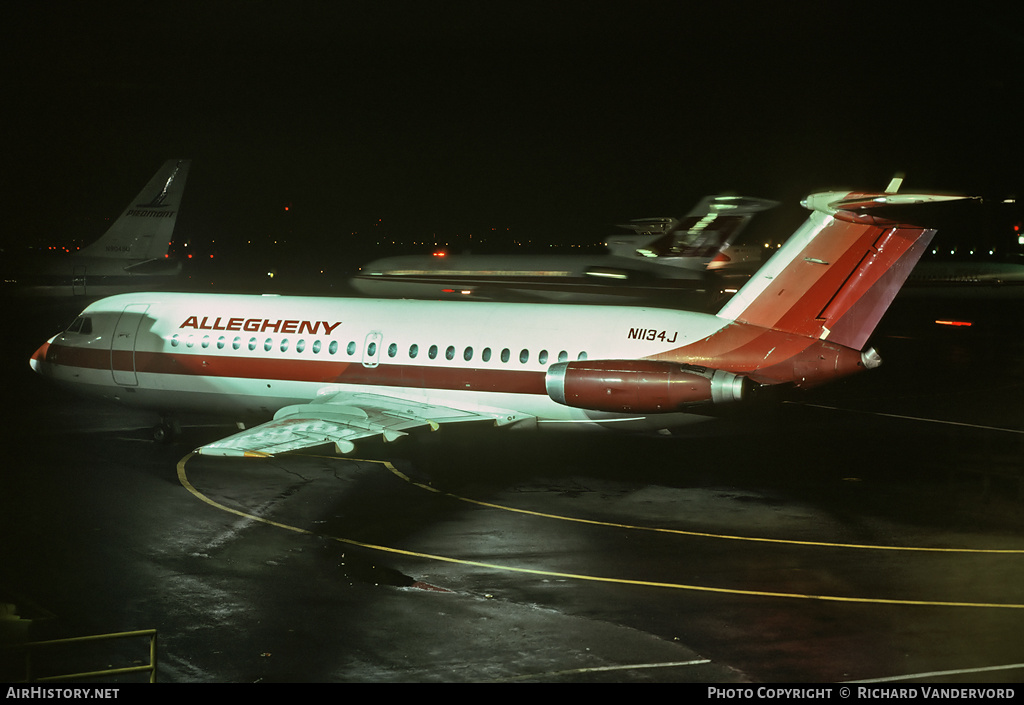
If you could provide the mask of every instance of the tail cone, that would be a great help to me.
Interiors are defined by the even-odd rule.
[[[866,369],[872,369],[876,368],[882,364],[882,360],[877,351],[873,347],[861,353],[861,361]]]

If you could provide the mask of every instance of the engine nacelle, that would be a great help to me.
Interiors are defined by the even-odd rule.
[[[710,402],[717,403],[740,401],[744,396],[745,378],[725,371],[655,360],[588,360],[556,363],[550,366],[545,377],[546,390],[551,399],[567,406],[592,410],[635,413],[664,413],[677,411],[685,405]]]

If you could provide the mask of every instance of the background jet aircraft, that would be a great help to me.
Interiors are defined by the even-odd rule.
[[[579,255],[495,255],[405,256],[386,258],[369,263],[349,282],[358,292],[370,296],[411,298],[618,303],[645,301],[670,294],[678,306],[682,295],[697,295],[696,302],[716,297],[721,282],[708,274],[708,265],[732,243],[755,214],[778,205],[776,201],[736,196],[706,196],[683,218],[645,218],[622,225],[634,232],[606,238],[607,254]]]
[[[435,429],[448,422],[480,421],[507,426],[657,430],[687,423],[712,406],[743,401],[755,388],[778,385],[809,387],[877,366],[880,357],[864,345],[936,231],[897,218],[899,205],[945,201],[964,197],[891,193],[878,194],[834,192],[816,194],[803,201],[811,216],[717,314],[654,308],[617,306],[168,293],[126,294],[101,300],[86,308],[72,326],[43,344],[30,359],[35,371],[77,391],[166,414],[188,411],[215,412],[238,418],[261,416],[272,420],[200,448],[205,454],[262,456],[324,445],[349,453],[358,439],[377,436],[392,441],[418,427]],[[885,219],[872,213],[881,205],[897,205]]]
[[[173,281],[181,271],[181,263],[167,256],[182,198],[190,164],[188,159],[171,159],[163,165],[105,233],[96,241],[73,254],[31,258],[5,264],[4,290],[15,295],[97,297],[122,292],[158,288]]]

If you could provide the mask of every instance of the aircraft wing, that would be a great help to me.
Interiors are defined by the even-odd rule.
[[[506,425],[529,417],[518,412],[496,409],[479,412],[467,412],[448,407],[376,394],[344,392],[333,392],[319,395],[310,403],[284,407],[276,413],[273,420],[195,449],[198,454],[221,456],[264,457],[333,443],[337,453],[350,453],[355,447],[354,440],[380,435],[387,441],[393,441],[407,434],[410,429],[427,426],[436,431],[441,424],[470,421],[490,421],[497,425]]]

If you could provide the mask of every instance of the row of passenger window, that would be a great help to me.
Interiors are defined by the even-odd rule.
[[[281,352],[287,352],[291,347],[291,341],[286,337],[275,343],[275,338],[267,337],[262,344],[263,351],[270,352],[277,346]],[[231,349],[237,351],[245,345],[249,351],[255,351],[261,346],[257,337],[251,337],[246,343],[241,336],[236,336],[230,343]],[[188,348],[193,348],[197,343],[195,335],[189,335],[183,339],[176,333],[170,340],[171,347],[177,347],[183,343]],[[372,360],[378,357],[378,343],[370,341],[366,350],[366,358]],[[462,349],[462,359],[468,362],[473,360],[476,354],[472,345]],[[551,354],[545,349],[537,353],[537,363],[546,365],[551,359]],[[491,362],[494,353],[490,347],[485,347],[480,352],[480,361]],[[399,351],[398,343],[390,343],[385,351],[389,358],[397,358]],[[512,351],[508,348],[503,348],[497,356],[503,364],[510,362]],[[426,352],[426,357],[431,360],[437,359],[440,349],[438,345],[430,345]],[[456,346],[449,345],[444,350],[444,358],[449,361],[455,359],[457,352]],[[409,359],[416,359],[420,354],[420,346],[414,343],[409,346],[407,353]],[[527,349],[522,349],[518,354],[519,363],[526,364],[531,360],[531,352]],[[356,341],[350,341],[344,350],[348,356],[354,356],[358,350]],[[302,353],[307,349],[306,339],[298,339],[294,345],[295,352]],[[337,355],[339,348],[339,342],[331,341],[326,348],[329,355]],[[210,336],[204,336],[198,343],[202,349],[207,349],[214,344]],[[220,336],[215,343],[216,349],[224,349],[229,345],[226,336]],[[319,354],[323,349],[321,341],[315,340],[308,347],[315,354]],[[555,356],[558,363],[569,360],[569,353],[563,349]],[[577,355],[576,360],[587,360],[587,352],[581,352]]]
[[[247,347],[249,351],[255,351],[260,346],[257,337],[252,337],[248,340]],[[243,339],[236,336],[231,342],[231,349],[237,351],[243,347]],[[263,344],[263,350],[269,352],[275,348],[274,338],[266,338]],[[184,339],[184,343],[187,348],[193,348],[196,344],[195,336],[189,335]],[[307,346],[305,339],[301,339],[296,342],[295,347],[296,352],[304,352]],[[225,336],[220,336],[216,342],[216,349],[224,349],[227,345],[227,340]],[[321,340],[315,340],[310,347],[313,353],[320,353],[322,349]],[[212,342],[210,336],[204,336],[199,343],[202,348],[206,349],[210,347]],[[339,345],[337,341],[331,341],[328,347],[329,354],[333,355],[337,353]],[[170,342],[172,347],[177,347],[182,344],[181,336],[175,333]],[[290,347],[290,340],[285,338],[280,341],[280,350],[285,353]],[[347,354],[351,355],[355,353],[355,343],[350,341]]]

